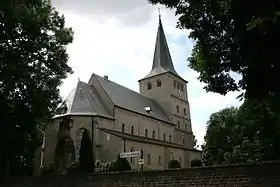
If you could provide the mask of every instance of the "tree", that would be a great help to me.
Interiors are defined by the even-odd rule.
[[[202,165],[202,161],[198,159],[194,159],[192,160],[191,161],[191,167],[201,167]]]
[[[280,128],[279,124],[280,120],[279,116],[272,112],[268,101],[259,102],[259,100],[245,100],[241,107],[237,108],[227,108],[211,115],[208,123],[203,149],[202,160],[205,165],[236,164],[245,163],[254,163],[264,161],[280,160]]]
[[[93,158],[93,154],[92,143],[89,135],[90,135],[89,131],[86,129],[84,129],[83,132],[81,141],[81,145],[80,149],[79,154],[80,167],[82,172],[88,172],[86,173],[93,172],[94,166]]]
[[[71,68],[67,65],[68,57],[66,50],[66,46],[73,41],[73,33],[71,29],[66,27],[64,17],[59,15],[48,0],[24,0],[12,1],[5,0],[0,2],[0,72],[0,119],[1,129],[0,134],[1,138],[0,145],[0,175],[10,174],[24,175],[28,167],[31,172],[34,156],[34,151],[41,143],[41,132],[45,125],[56,111],[58,105],[61,101],[58,88],[66,77],[68,73],[72,73]],[[23,172],[18,173],[18,165],[25,168]],[[15,163],[21,162],[20,165]]]
[[[234,149],[240,152],[245,152],[244,149],[247,149],[248,152],[255,153],[255,155],[250,153],[251,157],[247,160],[251,160],[250,162],[264,161],[269,160],[276,160],[280,159],[280,116],[272,110],[271,102],[264,101],[260,102],[259,100],[250,99],[252,100],[245,100],[244,104],[239,108],[238,117],[239,124],[235,130],[235,134],[238,134],[240,138],[235,144],[236,148]],[[250,151],[246,148],[250,148]]]
[[[232,129],[235,128],[236,124],[236,118],[238,110],[237,108],[231,107],[232,108],[227,108],[215,113],[210,116],[210,118],[207,123],[207,129],[205,137],[205,144],[203,147],[203,151],[202,158],[203,162],[206,166],[210,165],[221,164],[224,162],[224,154],[227,152],[231,152],[232,150],[235,133],[234,135]]]
[[[184,29],[191,29],[190,38],[196,41],[191,57],[189,59],[189,66],[200,74],[198,79],[206,84],[205,88],[207,91],[216,92],[225,95],[228,91],[245,90],[245,96],[251,98],[257,98],[264,100],[271,97],[280,103],[280,91],[275,85],[270,83],[280,78],[280,67],[275,59],[278,59],[278,46],[277,42],[280,38],[280,21],[279,17],[280,5],[277,0],[267,1],[239,1],[217,0],[200,1],[184,0],[148,0],[153,4],[160,3],[176,10],[176,15],[179,15],[178,27]],[[235,76],[232,72],[241,75],[241,80],[237,82]]]

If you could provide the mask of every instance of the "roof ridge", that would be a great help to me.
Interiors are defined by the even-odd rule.
[[[140,93],[131,89],[116,82],[109,80],[105,80],[111,82],[115,84],[128,90],[142,96],[150,100],[155,101],[155,100]],[[93,73],[94,75],[100,77],[102,80],[103,78],[103,77]],[[103,87],[101,83],[102,89]],[[98,81],[100,84],[99,80]]]
[[[67,113],[69,113],[72,109],[74,101],[74,99],[76,92],[77,89],[80,82],[81,82],[79,79],[75,87],[75,88],[72,89],[65,99],[66,102],[70,95],[74,93],[73,98],[73,99],[69,100],[71,101],[68,100],[70,102],[72,102],[68,104],[67,102],[66,104],[67,108]]]
[[[92,75],[90,79],[90,81],[93,76],[95,77],[95,81],[96,79],[98,83],[101,87],[109,99],[111,103],[113,103],[114,106],[115,104],[114,103],[108,94],[103,86],[98,79],[97,76],[101,78],[102,78],[102,77],[94,73],[92,73]]]

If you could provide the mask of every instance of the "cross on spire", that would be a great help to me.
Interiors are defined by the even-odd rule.
[[[159,7],[158,9],[159,19],[161,19],[161,12]]]

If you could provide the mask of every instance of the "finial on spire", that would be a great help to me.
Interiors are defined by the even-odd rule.
[[[158,8],[159,18],[160,19],[161,19],[161,15],[160,8]]]

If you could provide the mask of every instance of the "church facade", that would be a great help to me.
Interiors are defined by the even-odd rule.
[[[67,150],[69,155],[64,158],[71,160],[78,160],[81,140],[80,129],[86,129],[90,132],[95,160],[102,160],[106,161],[115,159],[117,155],[123,152],[130,152],[143,150],[144,168],[153,169],[167,169],[169,161],[175,159],[179,161],[182,168],[186,168],[190,166],[190,160],[201,158],[201,151],[194,149],[194,136],[193,136],[187,90],[187,81],[180,77],[174,68],[163,29],[161,19],[159,19],[159,23],[154,54],[152,69],[145,77],[138,81],[140,93],[135,92],[112,81],[107,76],[101,77],[93,73],[88,83],[80,81],[66,99],[67,109],[63,114],[55,116],[45,132],[44,143],[41,153],[41,166],[49,163],[53,163],[56,157],[56,151],[60,137],[68,137],[67,141],[71,148]],[[140,167],[138,163],[139,157],[127,158],[134,170]],[[66,117],[69,121],[68,126],[63,126],[63,121]]]

